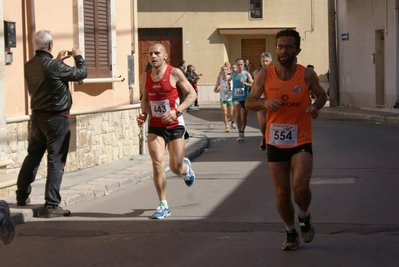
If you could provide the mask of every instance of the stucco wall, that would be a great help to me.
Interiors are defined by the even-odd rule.
[[[3,3],[3,19],[9,21],[15,22],[16,36],[16,48],[6,48],[5,51],[12,53],[13,61],[11,65],[5,65],[4,68],[5,91],[4,95],[5,99],[5,113],[8,116],[26,115],[27,105],[25,91],[25,84],[23,76],[24,63],[26,59],[26,52],[24,48],[25,39],[22,33],[23,31],[23,21],[21,9],[22,10],[21,1],[15,1],[5,0]]]
[[[203,74],[198,85],[207,85],[214,84],[221,65],[226,61],[233,62],[240,54],[240,38],[248,38],[248,36],[239,36],[219,35],[218,28],[242,28],[273,27],[295,27],[302,37],[302,51],[298,58],[299,62],[305,65],[312,64],[318,74],[326,73],[328,68],[327,1],[320,1],[306,0],[264,1],[264,18],[251,20],[248,18],[249,1],[237,0],[201,1],[179,0],[173,1],[151,0],[138,0],[138,12],[139,28],[183,28],[183,55],[186,65],[191,64],[196,65],[196,71]],[[267,38],[271,49],[274,45],[274,37],[263,35],[262,38]],[[313,3],[313,16],[311,9]],[[256,38],[262,36],[250,36]]]
[[[23,23],[23,15],[21,1],[5,0],[3,6],[4,20],[16,21],[17,47],[8,49],[13,52],[14,62],[4,69],[6,108],[5,112],[7,117],[27,115],[30,111],[28,98],[26,92],[23,70],[24,63],[29,60],[28,45],[31,41],[27,36],[28,28]],[[35,2],[35,30],[51,30],[54,45],[52,53],[55,58],[58,52],[65,49],[69,50],[73,47],[78,48],[84,52],[84,45],[79,38],[79,28],[83,23],[82,7],[74,8],[77,4],[83,4],[81,0],[67,1],[62,1],[62,12],[53,12],[60,9],[60,1],[43,0]],[[120,77],[127,79],[128,75],[127,57],[132,53],[132,33],[137,34],[131,30],[132,25],[131,0],[111,0],[111,16],[113,36],[112,45],[112,77]],[[103,84],[93,83],[86,86],[70,83],[70,87],[74,102],[71,110],[82,110],[90,108],[119,106],[131,103],[128,81]],[[136,99],[138,99],[138,77],[135,77],[134,87]],[[75,61],[71,58],[64,61],[68,64],[73,65]],[[138,57],[136,56],[134,65],[138,67]]]
[[[398,49],[397,38],[398,30],[396,25],[395,0],[379,1],[350,0],[352,1],[337,0],[338,27],[337,35],[338,33],[339,69],[339,77],[340,105],[364,108],[376,108],[376,66],[371,59],[373,53],[376,53],[376,30],[384,30],[384,67],[385,74],[384,78],[385,86],[385,108],[391,109],[394,104],[397,97],[397,71]],[[341,34],[349,33],[349,40],[341,40]]]
[[[111,0],[112,62],[112,76],[121,76],[126,80],[122,82],[94,83],[81,84],[69,83],[73,99],[72,115],[76,117],[76,125],[72,125],[72,132],[76,133],[70,143],[76,149],[70,149],[65,171],[68,172],[133,156],[139,154],[140,146],[139,131],[135,118],[139,112],[140,104],[129,104],[138,102],[139,93],[139,78],[137,73],[130,85],[127,80],[129,72],[138,73],[138,55],[134,55],[134,69],[128,70],[128,57],[137,51],[137,15],[133,12],[137,10],[137,2],[132,0]],[[56,57],[59,51],[76,47],[84,52],[84,46],[82,42],[83,13],[83,0],[61,1],[46,0],[34,1],[34,21],[30,21],[26,16],[27,10],[21,5],[26,1],[0,0],[0,18],[16,22],[17,47],[4,49],[13,53],[13,63],[5,67],[3,53],[0,57],[0,112],[1,116],[0,125],[1,146],[0,169],[0,195],[6,192],[14,192],[13,186],[6,188],[14,183],[20,167],[27,152],[29,116],[30,111],[29,98],[26,92],[23,70],[25,62],[29,60],[31,56],[28,44],[32,41],[27,37],[33,24],[35,31],[43,29],[52,31],[54,43],[52,54]],[[46,177],[46,158],[44,156],[38,174],[38,179]],[[74,65],[73,59],[66,59],[66,64]],[[3,42],[3,32],[1,27],[0,36]]]

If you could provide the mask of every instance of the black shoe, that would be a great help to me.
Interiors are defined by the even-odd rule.
[[[288,231],[287,229],[286,234],[287,236],[281,248],[283,250],[296,250],[300,243],[299,238],[299,236],[295,229]]]
[[[70,216],[71,212],[69,210],[65,210],[60,207],[58,207],[54,209],[45,209],[45,218],[52,218],[64,216]]]
[[[311,219],[310,214],[305,218],[301,218],[298,216],[299,223],[301,231],[301,235],[302,239],[305,243],[308,243],[312,241],[315,233],[315,230],[311,223]]]
[[[17,206],[25,206],[31,202],[30,197],[29,199],[29,194],[23,193],[21,193],[21,192],[17,190],[16,193]]]

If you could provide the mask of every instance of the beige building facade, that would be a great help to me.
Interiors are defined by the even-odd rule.
[[[249,59],[256,68],[260,63],[260,54],[266,51],[270,52],[275,60],[275,35],[279,30],[290,27],[296,29],[302,37],[301,45],[302,51],[298,57],[298,63],[305,65],[313,65],[326,89],[328,88],[326,75],[328,68],[328,35],[327,24],[328,20],[327,0],[286,0],[282,1],[274,0],[221,0],[215,1],[205,0],[201,1],[183,0],[168,1],[158,0],[138,0],[139,41],[140,73],[144,71],[148,60],[144,54],[150,43],[161,42],[169,49],[170,64],[177,67],[180,60],[184,58],[186,65],[191,64],[195,66],[196,72],[202,74],[199,84],[199,102],[217,102],[219,98],[213,91],[218,72],[225,61],[233,62],[238,58]]]
[[[89,77],[79,83],[69,83],[73,100],[71,124],[71,142],[65,173],[137,155],[141,152],[139,132],[135,118],[139,111],[139,87],[137,45],[137,0],[32,0],[28,1],[0,0],[0,18],[3,22],[0,28],[0,107],[0,196],[14,191],[17,175],[25,156],[28,142],[30,113],[29,98],[24,79],[24,65],[34,54],[31,40],[34,33],[39,30],[50,30],[53,36],[54,46],[52,53],[55,58],[60,50],[78,48],[82,51],[89,70]],[[46,154],[38,173],[37,180],[46,176]],[[64,61],[70,65],[75,64],[71,58]]]

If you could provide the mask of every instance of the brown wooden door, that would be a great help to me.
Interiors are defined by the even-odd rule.
[[[146,69],[149,60],[146,53],[151,45],[155,43],[160,43],[164,45],[166,49],[168,56],[166,63],[178,68],[179,63],[182,58],[183,51],[182,50],[182,28],[170,28],[168,29],[139,29],[139,42],[138,46],[139,58],[139,72],[140,76]]]
[[[250,63],[252,63],[254,67],[255,70],[260,63],[260,55],[264,52],[266,52],[266,39],[262,39],[258,38],[259,39],[241,39],[241,56],[245,61],[245,59],[249,59]]]

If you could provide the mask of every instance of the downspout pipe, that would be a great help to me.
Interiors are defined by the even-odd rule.
[[[329,89],[330,103],[330,107],[334,107],[339,106],[339,95],[338,76],[339,72],[338,63],[338,48],[337,42],[338,38],[337,34],[338,22],[336,0],[328,0],[328,22],[329,56],[329,73],[330,71],[329,80]]]
[[[131,48],[131,55],[134,55],[136,51],[135,46],[136,42],[135,33],[135,27],[136,29],[135,20],[136,19],[135,12],[135,4],[136,0],[132,0],[131,3],[131,35],[132,39]]]
[[[315,21],[314,14],[314,0],[310,0],[311,4],[311,21],[310,30],[305,30],[304,34],[304,38],[302,38],[302,40],[306,40],[306,37],[307,33],[312,33],[314,30],[314,25]]]
[[[29,59],[33,57],[35,53],[35,52],[32,40],[33,40],[33,36],[35,35],[36,31],[35,12],[35,1],[33,0],[29,0],[31,1],[26,1],[27,6],[27,10],[28,30],[28,39],[29,55],[28,53]]]
[[[399,77],[397,74],[396,77],[396,101],[393,107],[395,109],[399,109]],[[396,0],[395,7],[396,25],[396,29],[399,29],[399,0]],[[399,71],[399,53],[397,52],[396,55],[396,73],[398,73]],[[396,36],[396,47],[397,47],[396,51],[397,51],[399,51],[399,33],[397,33]]]
[[[32,40],[34,35],[36,31],[35,14],[35,1],[33,0],[28,1],[22,0],[22,7],[25,8],[25,11],[23,15],[24,20],[26,17],[26,22],[23,27],[24,35],[23,33],[24,39],[24,44],[27,44],[27,47],[24,48],[24,62],[26,62],[31,58],[34,56],[35,52]],[[25,114],[28,115],[30,110],[29,101],[29,97],[28,90],[25,83]]]
[[[136,0],[132,0],[131,3],[131,36],[132,40],[131,47],[131,55],[128,57],[131,57],[131,60],[134,60],[134,56],[136,53],[136,10],[135,5]],[[139,130],[139,154],[144,156],[147,152],[146,151],[146,135],[147,121]],[[133,103],[133,95],[134,89],[133,84],[134,86],[134,80],[133,83],[129,84],[129,88],[131,91],[131,100]],[[136,69],[139,69],[136,67],[129,71],[134,73]]]

